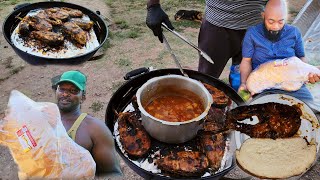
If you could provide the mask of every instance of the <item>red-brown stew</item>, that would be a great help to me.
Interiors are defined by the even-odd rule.
[[[204,111],[204,107],[201,103],[201,101],[197,96],[187,97],[182,96],[178,95],[174,95],[170,94],[171,95],[166,95],[160,96],[154,99],[145,107],[146,111],[154,117],[158,118],[159,119],[171,122],[181,122],[185,121],[190,120],[197,117]]]

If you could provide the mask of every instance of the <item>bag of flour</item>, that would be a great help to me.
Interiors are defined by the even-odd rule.
[[[93,179],[95,175],[95,171],[96,165],[91,155],[88,151],[77,144],[69,137],[61,121],[59,110],[56,104],[45,102],[36,102],[30,99],[18,91],[13,90],[10,95],[9,102],[4,119],[0,120],[0,143],[9,147],[12,155],[19,168],[19,179],[36,178],[72,179]]]

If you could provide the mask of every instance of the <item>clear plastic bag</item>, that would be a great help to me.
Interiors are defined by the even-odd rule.
[[[45,102],[36,102],[30,99],[18,91],[13,90],[10,95],[9,102],[4,119],[0,120],[0,143],[4,145],[8,146],[15,161],[19,167],[19,179],[36,178],[72,179],[94,179],[96,165],[90,153],[85,149],[74,142],[68,135],[61,121],[59,110],[56,104]]]

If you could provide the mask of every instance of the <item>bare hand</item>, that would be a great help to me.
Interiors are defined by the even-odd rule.
[[[255,94],[249,92],[246,86],[247,85],[243,83],[239,86],[238,93],[245,101],[251,100],[253,95]]]
[[[314,84],[315,83],[320,81],[320,74],[310,73],[309,72],[308,78],[310,83]]]

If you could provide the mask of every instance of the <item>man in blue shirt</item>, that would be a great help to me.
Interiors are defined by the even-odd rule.
[[[283,0],[270,0],[267,4],[265,10],[262,14],[264,21],[265,22],[249,28],[246,33],[243,43],[242,53],[243,57],[240,67],[241,79],[241,84],[238,91],[247,90],[246,81],[250,73],[261,64],[272,60],[288,58],[295,56],[299,58],[303,61],[305,61],[305,54],[301,35],[299,31],[296,27],[286,24],[285,23],[287,12],[286,2]],[[299,99],[307,101],[312,101],[313,97],[308,90],[305,85],[297,91],[289,92],[282,91],[285,93],[293,96]],[[320,80],[320,76],[316,74],[309,74],[309,80],[312,84]]]

